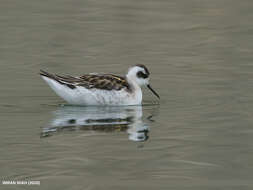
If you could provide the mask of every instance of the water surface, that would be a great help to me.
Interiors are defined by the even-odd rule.
[[[0,122],[0,173],[1,179],[12,180],[41,180],[41,186],[6,186],[0,185],[1,189],[112,189],[190,189],[194,190],[213,189],[252,189],[253,163],[253,122],[252,118],[253,108],[252,84],[253,68],[253,11],[253,2],[249,0],[242,1],[226,0],[201,1],[197,0],[166,1],[158,0],[133,1],[113,0],[100,1],[80,0],[70,1],[66,0],[41,1],[31,0],[1,1],[0,12]],[[61,105],[65,103],[38,77],[39,68],[56,73],[77,75],[92,72],[106,72],[125,75],[128,67],[135,64],[145,64],[151,72],[151,84],[161,96],[160,106],[155,105],[117,110],[100,110],[85,108],[71,108]],[[144,89],[144,104],[157,104],[155,97],[148,91]]]

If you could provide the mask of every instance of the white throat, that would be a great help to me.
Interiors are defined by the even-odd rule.
[[[131,93],[133,97],[133,99],[137,100],[135,101],[138,102],[142,102],[142,91],[140,86],[136,81],[136,80],[135,76],[132,76],[127,74],[126,77],[128,83],[129,83],[131,91]]]

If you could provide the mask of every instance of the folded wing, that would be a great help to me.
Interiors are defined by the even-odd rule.
[[[41,70],[40,75],[54,80],[63,85],[65,85],[72,89],[76,88],[78,86],[84,87],[88,89],[93,89],[93,88],[105,90],[120,90],[124,88],[130,90],[130,87],[128,83],[124,77],[119,76],[111,74],[89,74],[78,77],[75,77],[67,75],[62,76],[62,75],[51,74],[45,71]]]

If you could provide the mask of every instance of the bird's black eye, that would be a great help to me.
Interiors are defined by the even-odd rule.
[[[144,73],[141,71],[140,70],[137,74],[137,77],[140,78],[145,78],[143,79],[148,78],[148,75]]]

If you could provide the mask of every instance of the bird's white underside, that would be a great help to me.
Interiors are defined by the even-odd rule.
[[[76,86],[76,88],[72,89],[65,85],[61,84],[58,82],[54,80],[44,76],[41,77],[47,82],[47,83],[55,92],[55,93],[66,101],[70,104],[77,105],[140,105],[142,101],[142,92],[140,87],[136,85],[133,86],[133,90],[134,91],[130,92],[125,89],[119,90],[104,90],[92,88],[93,89],[87,89],[84,87],[80,86]]]

